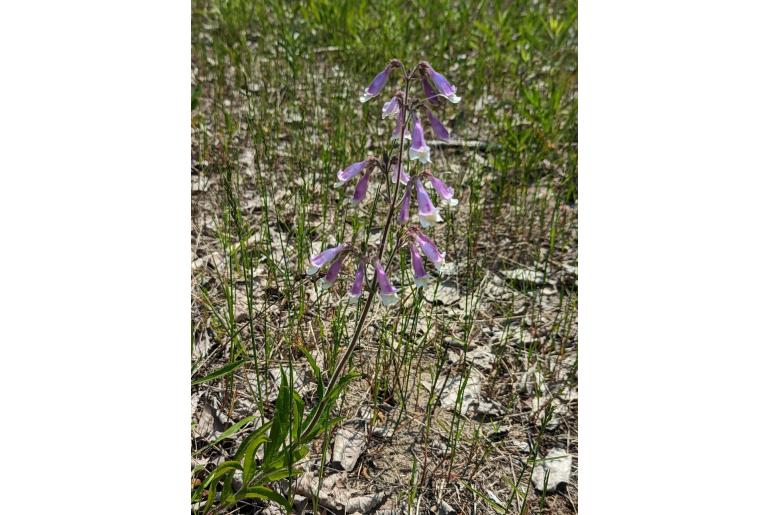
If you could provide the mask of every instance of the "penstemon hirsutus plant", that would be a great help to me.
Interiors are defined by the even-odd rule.
[[[325,386],[318,366],[310,353],[302,349],[312,368],[318,385],[319,402],[308,414],[304,415],[304,403],[283,372],[274,417],[246,437],[231,460],[220,463],[193,493],[192,501],[198,503],[207,492],[201,511],[208,512],[214,505],[231,506],[242,500],[253,498],[275,501],[291,511],[291,501],[266,485],[278,480],[295,476],[301,471],[294,466],[309,450],[308,444],[323,431],[331,428],[337,421],[330,417],[331,407],[354,376],[343,371],[358,343],[365,321],[377,291],[383,305],[388,306],[398,303],[398,293],[389,279],[387,271],[397,252],[409,250],[415,286],[420,288],[429,283],[423,255],[440,271],[445,264],[445,255],[423,230],[443,221],[423,183],[430,184],[442,201],[451,206],[457,205],[453,190],[431,172],[430,149],[425,140],[421,119],[426,117],[436,138],[449,141],[449,133],[431,110],[446,102],[459,103],[456,88],[424,60],[409,71],[395,58],[374,79],[359,98],[362,103],[380,95],[393,71],[400,69],[404,85],[382,108],[382,119],[395,118],[395,125],[388,148],[381,159],[370,157],[348,166],[337,173],[338,185],[342,186],[359,177],[350,202],[356,206],[365,199],[373,172],[380,171],[385,177],[388,210],[379,243],[372,249],[347,243],[336,245],[310,258],[309,276],[326,267],[321,283],[321,289],[331,288],[338,279],[347,260],[357,257],[357,265],[348,294],[349,301],[356,303],[366,294],[366,299],[348,347]],[[383,257],[394,218],[397,224],[396,239],[386,261]],[[410,223],[412,196],[416,197],[419,226]],[[411,85],[420,81],[424,95],[410,95]],[[406,140],[410,140],[407,166],[402,166]],[[416,172],[408,166],[413,161],[418,162]],[[399,197],[401,184],[406,187]],[[375,273],[369,276],[370,265]],[[262,459],[257,457],[262,448]]]
[[[348,294],[350,302],[357,303],[364,294],[364,284],[368,284],[366,299],[348,347],[329,380],[327,391],[332,390],[356,347],[376,291],[383,305],[389,306],[398,302],[398,294],[388,277],[388,269],[396,252],[409,250],[415,287],[420,288],[429,283],[429,276],[426,271],[423,255],[440,271],[445,266],[445,255],[422,229],[431,227],[443,221],[439,209],[434,204],[423,182],[430,184],[442,201],[453,207],[459,202],[454,198],[454,191],[431,171],[430,147],[427,145],[421,120],[427,118],[435,138],[449,141],[449,132],[431,110],[447,101],[456,104],[461,100],[454,85],[423,60],[412,69],[406,69],[399,60],[393,58],[363,91],[359,99],[363,103],[380,95],[387,84],[390,73],[400,69],[403,82],[403,90],[399,90],[382,107],[382,119],[395,118],[395,126],[382,159],[371,157],[351,164],[337,173],[337,186],[343,186],[358,177],[350,202],[357,207],[366,196],[372,174],[378,170],[385,179],[388,209],[379,243],[374,250],[363,246],[357,249],[350,243],[341,243],[311,257],[307,273],[312,276],[328,264],[325,275],[320,279],[321,289],[330,289],[338,279],[347,259],[357,260],[356,270]],[[384,265],[383,257],[395,216],[398,225],[394,244]],[[416,198],[419,226],[411,224],[410,211],[413,194]],[[424,95],[412,94],[409,89],[419,80]],[[408,161],[404,167],[405,140],[409,140]],[[370,264],[375,273],[367,283]],[[417,170],[407,168],[414,160]],[[319,405],[328,404],[328,399],[322,398]],[[404,185],[404,193],[399,197],[400,185]],[[319,417],[323,409],[317,409],[315,415]]]

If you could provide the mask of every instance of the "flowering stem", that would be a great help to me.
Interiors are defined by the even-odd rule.
[[[366,319],[376,292],[376,274],[369,283],[367,299],[350,343],[342,358],[337,364],[333,373],[326,387],[325,392],[331,391],[337,382],[357,345]],[[388,213],[377,252],[377,260],[381,259],[383,254],[395,209],[400,183],[400,173],[396,179],[395,190],[391,196]],[[319,406],[314,412],[311,420],[302,433],[301,439],[306,438],[314,428],[324,410],[329,397],[325,397],[319,400]],[[407,121],[406,115],[401,128],[397,166],[397,172],[401,170]],[[405,73],[405,91],[402,109],[406,109],[409,91],[409,84],[413,73]],[[385,163],[385,175],[390,164]]]

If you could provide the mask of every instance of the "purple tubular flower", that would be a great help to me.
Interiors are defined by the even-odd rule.
[[[409,157],[411,161],[417,159],[422,163],[430,163],[430,149],[425,142],[423,129],[418,116],[415,114],[413,123],[412,138],[412,143],[409,152]]]
[[[419,179],[415,179],[415,185],[417,196],[419,221],[422,227],[430,227],[443,220],[440,214],[439,209],[434,206],[429,196],[422,183]]]
[[[383,305],[390,306],[398,301],[397,291],[390,282],[379,260],[374,261],[376,279],[378,283],[380,291],[380,298]]]
[[[440,252],[436,245],[426,235],[419,231],[414,234],[415,240],[426,257],[439,269],[443,266],[445,254]]]
[[[432,128],[433,132],[437,138],[447,142],[451,139],[448,131],[438,119],[434,116],[432,112],[428,111],[428,119]]]
[[[423,262],[414,244],[410,244],[410,251],[411,259],[414,275],[414,280],[416,288],[421,288],[429,283],[430,278],[425,270]]]
[[[405,112],[402,108],[396,117],[396,125],[394,128],[391,138],[394,141],[399,141],[401,136],[402,127],[404,126],[405,122]],[[411,139],[411,136],[407,130],[404,134],[404,139],[407,140]]]
[[[351,202],[353,206],[357,206],[363,201],[365,197],[367,192],[369,179],[372,169],[370,167],[359,180],[356,186]]]
[[[411,201],[412,183],[408,181],[406,188],[404,196],[400,209],[397,221],[401,224],[406,224],[409,219],[409,210]]]
[[[448,81],[444,76],[437,72],[427,63],[422,63],[436,88],[439,94],[443,96],[453,103],[460,103],[461,97],[456,96],[456,87],[448,82]]]
[[[339,187],[350,180],[359,174],[363,170],[368,166],[369,160],[366,160],[354,163],[343,170],[338,171],[337,177],[338,181],[335,185]]]
[[[382,119],[395,117],[401,112],[400,105],[400,100],[398,96],[394,96],[392,99],[384,104],[382,110]]]
[[[436,105],[440,105],[440,101],[438,97],[438,93],[435,91],[427,77],[422,73],[421,78],[424,93],[431,104]]]
[[[455,206],[459,203],[457,199],[453,198],[454,190],[450,187],[449,187],[442,181],[431,174],[429,178],[431,184],[434,189],[442,200],[447,203],[451,206]]]
[[[347,255],[343,254],[336,259],[329,268],[326,274],[321,280],[321,289],[324,290],[331,288],[338,277],[346,256]]]
[[[361,295],[363,290],[363,284],[365,279],[366,271],[366,263],[363,257],[359,262],[357,270],[355,274],[354,281],[348,293],[350,302],[353,303],[357,302]]]
[[[345,249],[344,243],[339,245],[325,250],[310,258],[310,265],[307,270],[307,275],[313,275],[324,265],[335,258],[339,253]]]
[[[402,167],[400,164],[396,165],[391,165],[391,182],[395,184],[399,177],[402,184],[407,184],[410,178],[408,174],[404,172]]]
[[[390,62],[381,73],[376,75],[372,82],[369,85],[363,92],[359,98],[360,102],[364,103],[376,96],[381,92],[387,82],[391,70],[393,66]]]

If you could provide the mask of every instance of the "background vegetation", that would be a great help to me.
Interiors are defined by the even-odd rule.
[[[381,98],[360,105],[357,95],[392,57],[412,66],[424,58],[456,84],[463,102],[440,113],[454,137],[453,144],[433,147],[435,167],[461,200],[434,235],[454,267],[424,292],[411,290],[407,260],[400,260],[402,300],[395,309],[376,309],[352,364],[354,373],[334,409],[341,422],[318,436],[296,466],[316,483],[285,481],[272,484],[299,509],[334,512],[334,501],[323,496],[335,491],[345,499],[377,494],[377,509],[413,513],[454,509],[461,513],[572,513],[577,503],[577,4],[573,1],[378,1],[324,0],[303,2],[194,0],[192,24],[192,389],[193,431],[192,486],[197,489],[210,471],[234,455],[248,433],[276,416],[282,374],[309,408],[315,404],[319,386],[308,355],[326,376],[346,346],[357,309],[339,301],[345,291],[324,293],[304,273],[309,255],[362,229],[377,235],[377,220],[343,202],[347,190],[334,188],[336,170],[380,150],[392,127],[380,121]],[[549,450],[564,449],[573,456],[571,479],[552,493],[535,490],[531,476]],[[329,460],[341,428],[353,428],[365,435],[360,455],[351,471]],[[258,498],[242,500],[228,511],[253,514],[279,506]]]

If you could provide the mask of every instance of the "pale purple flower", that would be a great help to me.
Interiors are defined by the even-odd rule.
[[[327,272],[320,282],[320,286],[322,290],[326,290],[332,287],[334,283],[338,277],[346,256],[346,254],[343,254],[336,259],[329,268]]]
[[[425,270],[423,262],[414,244],[410,244],[410,251],[411,259],[414,275],[414,280],[416,288],[421,288],[429,283],[430,278]]]
[[[409,219],[409,211],[411,200],[411,196],[413,185],[411,181],[407,183],[407,184],[405,193],[401,205],[397,221],[401,224],[407,223]]]
[[[400,105],[401,101],[398,95],[396,95],[389,101],[384,104],[382,110],[382,119],[391,118],[395,117],[401,112]]]
[[[399,177],[402,184],[407,184],[410,178],[410,177],[407,173],[403,171],[403,168],[400,163],[398,165],[394,164],[391,165],[391,182],[395,184]]]
[[[405,110],[401,109],[396,117],[396,125],[392,133],[391,138],[394,141],[400,141],[402,129],[405,123],[405,117],[406,115]],[[404,140],[411,140],[411,136],[408,131],[404,131]]]
[[[376,96],[379,95],[387,82],[391,70],[401,64],[396,60],[392,60],[385,68],[383,71],[376,75],[372,82],[369,85],[358,99],[363,103]]]
[[[445,253],[440,252],[437,246],[433,242],[433,241],[420,231],[414,231],[414,238],[416,242],[420,247],[420,248],[427,258],[440,270],[444,264]]]
[[[357,206],[363,201],[365,197],[367,192],[369,179],[372,169],[370,167],[359,180],[356,186],[351,202],[352,206]]]
[[[441,74],[435,71],[427,62],[424,61],[419,64],[428,74],[440,95],[443,96],[453,103],[460,103],[461,97],[456,96],[456,87],[448,82],[448,80]]]
[[[425,189],[422,183],[419,179],[415,179],[415,184],[418,206],[418,212],[420,224],[423,227],[430,227],[443,220],[440,214],[439,209],[434,206],[429,195]]]
[[[410,160],[418,160],[422,163],[430,163],[430,149],[425,142],[423,129],[418,116],[415,113],[413,120],[412,143],[409,149],[409,156]]]
[[[429,102],[434,105],[441,105],[437,93],[432,86],[426,75],[422,74],[421,79],[423,90]]]
[[[374,264],[375,270],[375,274],[380,290],[380,298],[383,305],[388,306],[393,304],[398,301],[397,291],[390,282],[379,260],[375,260]]]
[[[434,134],[438,139],[449,142],[450,136],[448,131],[439,120],[435,117],[431,111],[428,111],[428,119],[432,128]]]
[[[343,244],[325,250],[310,258],[310,265],[307,270],[307,275],[313,275],[324,265],[335,258],[340,252],[344,250],[346,246]]]
[[[444,182],[439,179],[431,174],[430,173],[429,179],[432,186],[442,200],[447,203],[451,206],[455,206],[459,203],[457,199],[453,198],[454,192],[452,188],[447,186]]]
[[[371,159],[368,159],[363,161],[357,162],[350,165],[343,170],[338,171],[337,176],[338,181],[335,186],[339,187],[358,175],[369,165]]]
[[[363,284],[365,279],[366,271],[366,262],[364,258],[361,258],[357,270],[355,274],[354,281],[348,293],[350,302],[353,303],[357,302],[361,295],[363,290]]]

